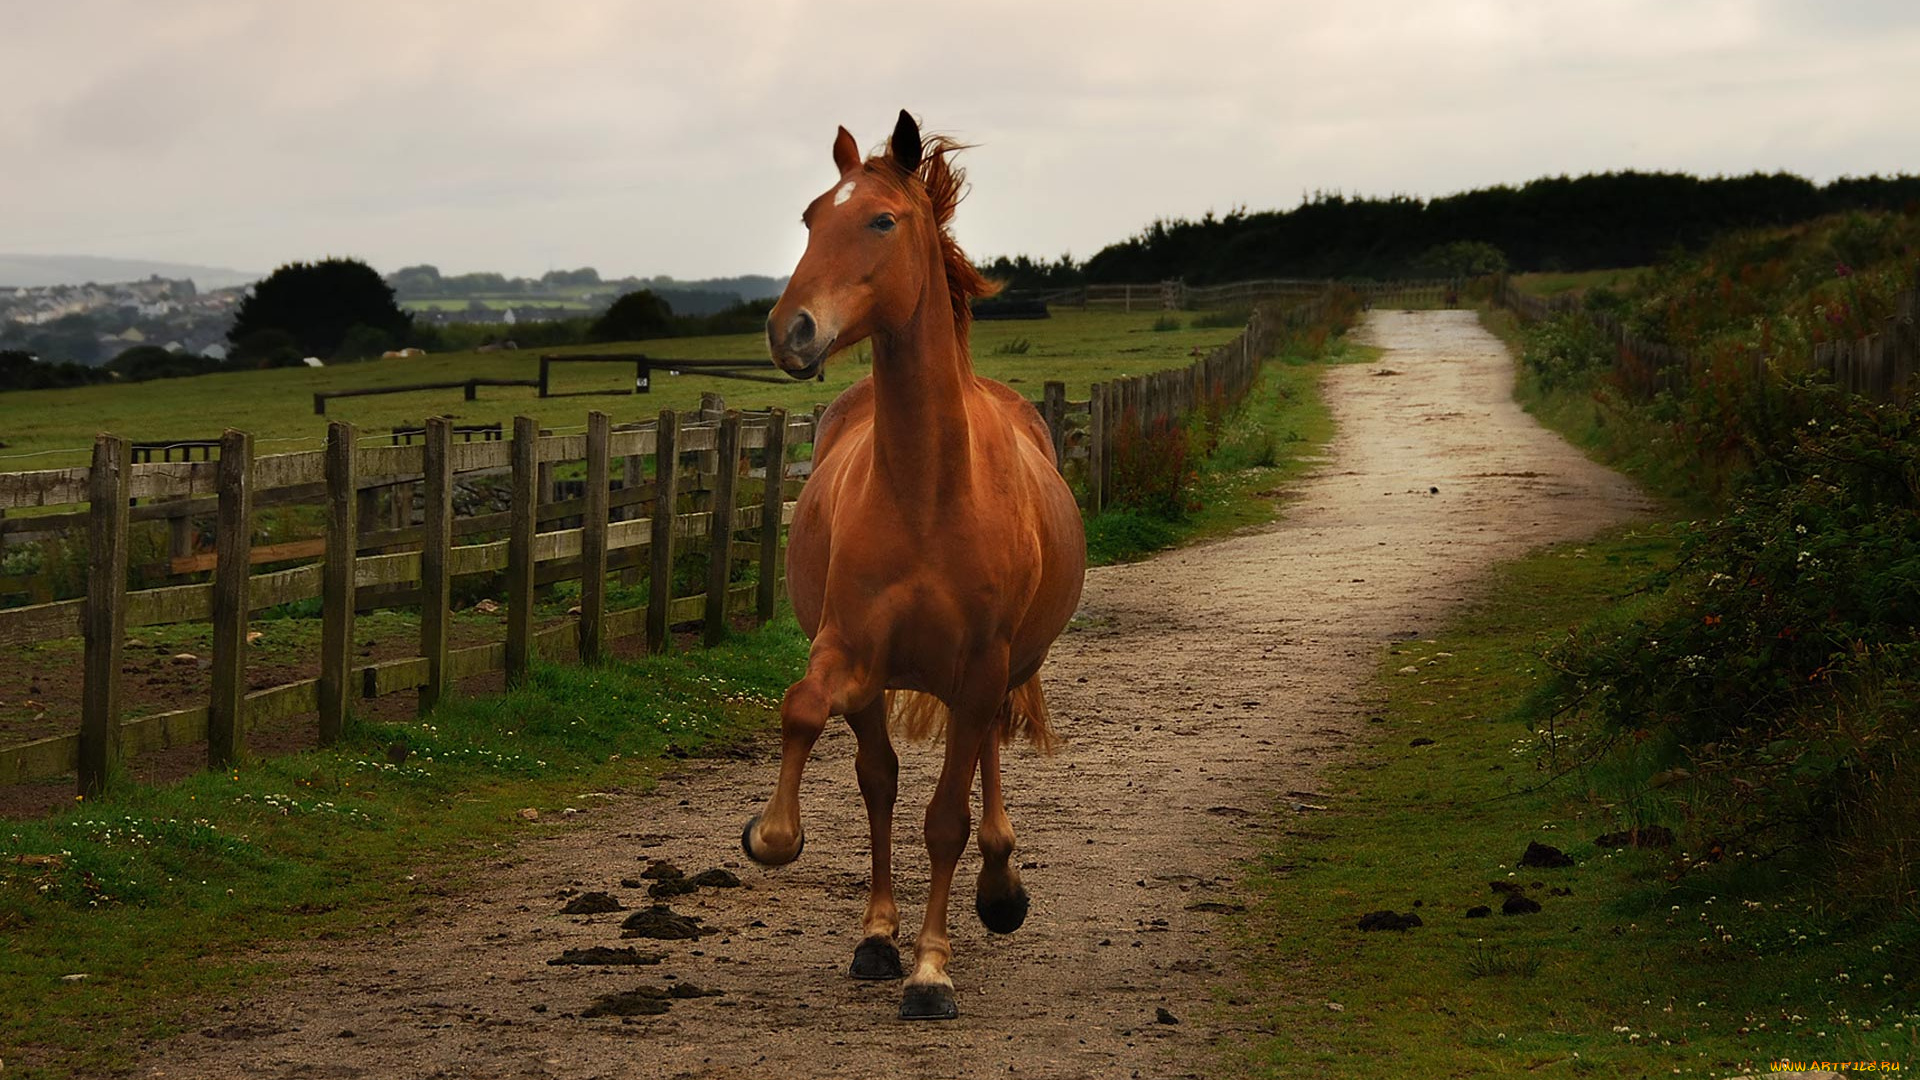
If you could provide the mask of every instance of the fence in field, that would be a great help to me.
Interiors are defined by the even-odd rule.
[[[1828,341],[1815,344],[1811,359],[1812,369],[1844,389],[1876,401],[1889,401],[1905,395],[1914,385],[1916,367],[1920,367],[1920,289],[1919,285],[1897,297],[1894,313],[1885,320],[1881,332],[1850,341]],[[1700,374],[1701,361],[1684,350],[1635,334],[1610,312],[1587,310],[1581,297],[1568,294],[1546,298],[1523,293],[1503,274],[1494,282],[1493,301],[1513,311],[1523,321],[1531,322],[1569,313],[1581,313],[1611,340],[1617,349],[1616,370],[1627,389],[1645,399],[1660,391],[1676,389],[1680,382]],[[1762,371],[1771,358],[1755,355],[1754,365]]]
[[[1068,307],[1127,311],[1248,309],[1258,304],[1305,300],[1320,295],[1334,284],[1322,279],[1260,279],[1209,286],[1191,286],[1177,279],[1148,284],[1096,284],[1056,290],[1020,290],[1004,294],[1008,299]],[[1345,284],[1366,303],[1378,306],[1425,306],[1457,301],[1462,282],[1430,279]]]
[[[255,456],[250,434],[228,430],[212,460],[136,461],[128,439],[100,435],[89,467],[0,474],[0,509],[86,504],[86,508],[1,522],[33,525],[42,536],[84,530],[89,547],[85,597],[0,610],[0,646],[72,637],[84,641],[80,730],[0,749],[0,784],[77,772],[81,793],[98,792],[122,756],[205,741],[214,766],[239,758],[251,727],[314,713],[323,745],[339,737],[352,701],[415,689],[423,713],[458,679],[503,670],[510,684],[524,676],[530,659],[593,661],[611,639],[644,633],[648,649],[666,648],[670,627],[698,620],[709,644],[722,635],[730,613],[771,618],[780,587],[781,535],[811,464],[788,451],[814,440],[822,408],[791,418],[781,409],[746,415],[707,393],[700,411],[614,428],[605,413],[591,412],[585,435],[553,435],[521,416],[506,439],[496,426],[455,427],[446,417],[372,437],[387,445],[368,445],[350,423],[330,423],[325,451]],[[1325,290],[1310,299],[1257,309],[1240,335],[1184,367],[1096,382],[1085,401],[1068,401],[1063,382],[1048,382],[1036,407],[1048,427],[1061,471],[1082,480],[1088,509],[1097,513],[1112,501],[1114,460],[1126,437],[1242,400],[1280,333],[1324,318],[1332,295]],[[120,704],[123,649],[129,627],[212,623],[211,690],[207,702],[126,719]],[[253,613],[317,597],[321,602],[321,652],[318,677],[248,691],[247,632]],[[129,524],[166,519],[177,531],[209,513],[215,518],[213,551],[176,553],[167,570],[210,573],[211,581],[129,591]],[[506,640],[457,649],[449,646],[453,579],[502,572],[506,581]],[[360,664],[353,648],[356,612],[416,604],[421,612],[416,655]],[[253,544],[254,513],[265,506],[324,507],[324,537],[271,545]],[[455,484],[487,475],[508,479],[508,510],[455,514]],[[536,626],[535,588],[572,579],[581,582],[578,613]],[[676,549],[705,546],[706,591],[675,597],[671,578]],[[605,594],[609,572],[645,570],[647,606],[609,612]],[[577,494],[552,474],[566,463],[585,464]],[[751,585],[730,584],[742,565],[758,570]],[[255,564],[321,560],[259,574]]]
[[[1039,408],[1052,436],[1056,457],[1064,472],[1072,460],[1084,460],[1085,507],[1096,514],[1110,505],[1114,492],[1113,472],[1120,440],[1127,434],[1145,434],[1162,426],[1183,424],[1190,415],[1212,406],[1228,407],[1242,401],[1258,374],[1260,363],[1284,331],[1325,319],[1332,298],[1324,286],[1316,296],[1290,304],[1274,304],[1255,309],[1241,335],[1185,367],[1093,383],[1087,401],[1067,401],[1063,382],[1045,382]]]
[[[364,446],[351,424],[332,423],[325,450],[255,457],[250,434],[228,431],[214,461],[133,463],[129,440],[103,434],[95,443],[91,467],[0,474],[0,508],[84,502],[89,567],[86,597],[0,611],[0,645],[78,636],[84,641],[80,731],[0,749],[0,783],[77,771],[82,794],[98,791],[122,754],[207,741],[211,763],[232,762],[243,752],[248,728],[303,713],[316,713],[322,743],[338,738],[351,700],[417,688],[422,711],[434,705],[456,679],[500,670],[517,682],[533,657],[596,659],[609,639],[644,631],[649,649],[665,649],[671,625],[701,619],[709,642],[721,635],[729,612],[771,618],[777,597],[781,525],[790,518],[788,447],[812,441],[816,420],[775,409],[760,415],[662,412],[658,420],[615,430],[604,413],[591,413],[585,435],[542,435],[532,419],[517,417],[511,440],[456,442],[450,421],[430,418],[420,444]],[[123,645],[128,627],[212,622],[211,697],[205,704],[122,720],[119,702]],[[128,591],[128,528],[133,500],[210,499],[218,518],[211,582]],[[248,692],[245,653],[251,613],[314,597],[323,601],[319,676]],[[254,509],[273,495],[325,505],[325,538],[298,552],[276,552],[276,558],[321,557],[323,562],[257,575],[250,525]],[[506,640],[462,649],[449,648],[452,579],[502,571],[506,580]],[[418,656],[365,664],[354,662],[355,611],[403,602],[421,606]],[[503,470],[511,482],[508,512],[455,517],[452,498],[457,477]],[[369,492],[417,485],[425,492],[417,525],[369,530],[361,518]],[[535,586],[576,579],[581,582],[579,612],[544,627],[535,625]],[[674,597],[671,572],[676,548],[705,542],[708,568],[706,592]],[[646,566],[649,584],[646,608],[606,610],[608,572]],[[585,462],[585,498],[558,503],[539,499],[543,470],[564,462]],[[732,586],[733,571],[742,563],[760,567],[756,583]],[[640,461],[651,458],[651,478],[639,483]],[[758,529],[757,540],[742,544],[735,533]],[[624,467],[623,484],[612,484],[614,466]]]

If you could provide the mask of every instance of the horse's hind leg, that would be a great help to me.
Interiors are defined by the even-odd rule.
[[[1009,717],[1004,710],[985,739],[979,765],[983,810],[978,839],[983,862],[976,889],[976,911],[983,925],[993,933],[1012,933],[1022,925],[1029,909],[1029,897],[1010,859],[1015,843],[1014,833],[1003,802],[1001,782],[1001,739]]]
[[[858,979],[898,979],[904,974],[896,940],[899,923],[891,872],[892,817],[897,794],[898,759],[888,730],[886,695],[879,695],[868,705],[850,712],[847,719],[857,738],[856,773],[869,820],[872,869],[869,898],[862,922],[863,939],[856,948],[849,974]]]

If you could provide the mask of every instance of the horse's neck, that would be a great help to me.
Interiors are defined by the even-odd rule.
[[[943,291],[938,304],[922,304],[919,316],[904,326],[874,334],[873,376],[875,389],[875,474],[897,493],[914,500],[936,500],[964,489],[971,483],[967,397],[973,392],[974,376],[967,350],[958,339]]]

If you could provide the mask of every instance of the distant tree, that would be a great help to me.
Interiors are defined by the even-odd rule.
[[[105,369],[72,363],[45,363],[29,352],[9,349],[0,351],[0,391],[39,389],[83,385],[106,381],[112,377]]]
[[[595,268],[584,267],[576,270],[551,270],[541,276],[540,283],[551,287],[592,286],[601,284],[600,276]]]
[[[218,361],[206,357],[172,352],[156,345],[138,345],[123,351],[106,364],[106,368],[130,381],[141,381],[197,375],[220,370],[223,365]]]
[[[412,317],[397,306],[392,287],[364,262],[352,259],[332,258],[312,263],[294,263],[283,266],[255,285],[241,304],[228,337],[239,355],[260,359],[247,345],[249,339],[264,330],[283,330],[306,355],[331,357],[338,353],[350,329],[359,324],[383,332],[390,341],[406,340],[412,329]]]
[[[477,272],[466,274],[442,278],[445,294],[453,296],[469,296],[486,293],[501,293],[509,291],[509,281],[502,274],[491,272]]]
[[[1500,273],[1507,269],[1507,261],[1503,252],[1493,245],[1480,241],[1457,241],[1429,248],[1413,261],[1413,268],[1418,276],[1440,278],[1461,278]]]
[[[101,353],[99,337],[101,331],[98,321],[90,315],[77,313],[63,316],[36,328],[28,336],[26,342],[27,351],[34,353],[48,362],[73,362],[86,365],[97,364]]]
[[[639,290],[620,296],[593,325],[589,336],[596,341],[626,341],[668,336],[674,332],[674,320],[671,305],[650,290]]]
[[[443,292],[443,282],[439,270],[431,264],[420,264],[414,266],[404,267],[388,276],[386,280],[399,296],[437,296]]]

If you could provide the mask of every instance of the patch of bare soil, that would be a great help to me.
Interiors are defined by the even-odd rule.
[[[848,979],[868,869],[864,818],[853,775],[853,739],[842,728],[822,741],[804,791],[806,854],[789,867],[763,871],[738,856],[738,829],[774,784],[773,762],[695,761],[651,795],[595,804],[582,825],[540,823],[470,891],[389,936],[293,950],[290,979],[234,1010],[248,1029],[189,1034],[157,1048],[143,1071],[154,1076],[782,1077],[1180,1077],[1209,1075],[1212,1043],[1237,1034],[1219,1029],[1209,990],[1237,976],[1217,920],[1237,908],[1235,868],[1272,830],[1300,827],[1289,791],[1312,791],[1321,765],[1339,757],[1364,724],[1361,696],[1385,643],[1430,632],[1476,589],[1489,565],[1541,544],[1585,536],[1645,508],[1634,489],[1537,426],[1510,399],[1510,358],[1469,312],[1371,313],[1363,335],[1388,350],[1379,363],[1330,370],[1325,389],[1340,431],[1324,466],[1295,493],[1284,521],[1241,536],[1090,574],[1081,618],[1056,648],[1045,676],[1065,750],[1050,759],[1014,750],[1006,765],[1008,799],[1034,911],[1016,935],[989,937],[965,902],[973,858],[963,861],[952,924],[959,1021],[911,1024],[895,1019],[900,985]],[[671,909],[714,933],[642,943],[665,959],[645,969],[548,964],[565,950],[620,945],[622,918],[651,908],[640,873],[654,860],[734,870],[743,884],[673,896]],[[895,856],[905,926],[917,927],[928,872],[918,826],[939,757],[923,746],[905,748]],[[562,888],[611,892],[628,912],[564,916]]]

